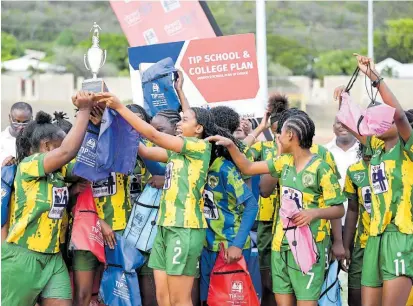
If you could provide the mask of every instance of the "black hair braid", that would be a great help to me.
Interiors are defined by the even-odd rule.
[[[241,152],[244,152],[245,146],[231,134],[229,130],[221,127],[215,124],[213,115],[212,115],[211,111],[203,108],[193,107],[191,109],[194,113],[198,124],[200,124],[204,129],[202,137],[203,139],[212,136],[217,135],[225,137],[230,139],[234,142]],[[232,161],[231,155],[225,147],[216,144],[212,142],[211,158],[210,163],[211,165],[217,157],[223,157],[228,160]]]
[[[170,124],[175,127],[176,127],[177,123],[181,121],[181,117],[179,112],[171,109],[165,109],[167,110],[162,110],[157,113],[154,117],[159,116],[161,116],[167,119]]]
[[[147,113],[143,107],[137,104],[130,104],[126,106],[126,107],[134,113],[136,114],[140,114],[145,122],[150,123],[151,119],[151,118]]]
[[[68,119],[67,114],[63,112],[54,112],[53,116],[54,114],[53,124],[61,128],[66,134],[71,130],[72,126],[72,125]]]
[[[281,134],[281,130],[284,124],[291,116],[301,114],[306,114],[305,112],[299,109],[295,108],[290,108],[280,113],[279,120],[278,118],[277,134]]]
[[[40,110],[36,115],[35,120],[30,122],[18,135],[16,141],[16,156],[17,162],[21,162],[25,158],[38,151],[41,141],[46,140],[56,140],[64,138],[64,133],[62,129],[56,125],[52,124],[52,117],[48,114]]]
[[[363,153],[365,149],[364,145],[360,142],[358,147],[357,154],[357,158],[361,160],[363,157]]]
[[[229,107],[225,106],[216,106],[218,107],[214,107],[210,110],[214,118],[215,124],[223,128],[227,129],[230,133],[234,133],[240,125],[240,117],[238,113],[236,111]]]
[[[313,122],[305,112],[294,115],[288,118],[284,125],[288,128],[293,130],[296,134],[298,138],[300,147],[304,149],[310,149],[312,145],[313,138],[315,134],[315,126]]]

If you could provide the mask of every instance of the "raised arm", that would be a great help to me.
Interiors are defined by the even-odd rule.
[[[76,96],[72,97],[72,102],[79,110],[77,114],[75,123],[70,131],[66,136],[61,144],[61,146],[47,153],[44,158],[44,167],[45,173],[52,173],[57,170],[62,168],[66,164],[70,162],[76,155],[80,148],[84,138],[88,124],[92,105],[93,105],[93,95],[86,92],[79,92]]]
[[[242,152],[240,152],[236,145],[229,139],[218,135],[214,136],[211,136],[205,139],[211,142],[216,142],[217,145],[221,145],[227,148],[234,162],[238,168],[243,174],[252,176],[256,175],[269,173],[267,162],[263,161],[259,162],[252,162],[248,160]]]
[[[412,133],[412,128],[408,120],[402,107],[395,96],[376,70],[373,60],[367,57],[356,54],[354,54],[357,58],[358,65],[361,71],[369,77],[371,81],[376,83],[379,92],[382,99],[384,103],[390,106],[395,108],[394,121],[397,127],[398,132],[402,139],[406,142],[409,140]]]
[[[247,146],[251,146],[255,143],[257,139],[260,135],[262,133],[267,129],[270,127],[269,118],[269,112],[265,112],[265,114],[257,128],[252,131],[243,141]]]
[[[190,108],[188,101],[183,91],[183,85],[184,79],[182,71],[178,70],[177,73],[178,74],[178,78],[175,82],[174,86],[178,96],[182,109],[182,111],[185,111]]]
[[[106,93],[100,93],[96,95],[98,103],[106,103],[107,106],[115,110],[137,131],[143,135],[149,140],[157,145],[161,147],[175,152],[180,153],[183,147],[184,143],[183,138],[174,136],[168,134],[157,131],[153,126],[147,123],[123,105],[116,96],[110,93],[104,92]]]
[[[143,144],[141,143],[138,148],[138,152],[140,156],[144,159],[160,162],[162,162],[166,163],[168,160],[168,155],[166,150],[162,148],[158,147],[147,147]]]

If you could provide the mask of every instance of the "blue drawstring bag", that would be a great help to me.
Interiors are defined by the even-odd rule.
[[[161,110],[168,109],[178,110],[181,106],[174,87],[174,82],[176,70],[174,67],[174,61],[169,57],[158,62],[147,69],[142,75],[142,86],[144,98],[144,108],[149,115],[153,117]]]
[[[318,303],[319,306],[342,306],[341,295],[340,282],[338,276],[340,269],[339,264],[337,260],[334,260],[330,265],[326,273],[326,277],[322,287],[322,289]]]
[[[101,126],[97,144],[97,148],[96,152],[97,156],[96,163],[97,170],[101,172],[110,172],[121,173],[129,176],[135,168],[139,142],[139,133],[121,116],[114,110],[106,108],[103,114]]]
[[[13,186],[14,178],[16,173],[17,167],[16,165],[11,165],[9,166],[5,166],[1,168],[1,221],[1,225],[2,227],[7,223],[9,210],[9,203],[10,203]]]
[[[96,167],[97,152],[97,148],[99,132],[99,127],[98,127],[91,123],[89,123],[86,134],[80,149],[77,155],[75,164],[73,170],[73,174],[77,176],[81,177],[89,181],[94,182],[102,180],[110,176],[110,171],[98,171]]]
[[[141,251],[148,252],[152,249],[153,244],[157,231],[156,221],[158,216],[159,204],[162,193],[162,189],[158,189],[154,188],[147,184],[140,196],[136,198],[132,210],[127,226],[124,232],[123,237],[133,246]]]
[[[106,246],[105,251],[106,255],[107,267],[103,274],[99,291],[99,295],[105,305],[118,306],[140,306],[142,305],[139,287],[138,277],[135,270],[143,265],[145,260],[142,254],[135,248],[128,243],[127,243],[125,239],[117,233],[115,233],[117,244],[113,250]]]
[[[262,291],[261,276],[259,262],[259,257],[257,245],[257,232],[250,231],[251,245],[251,254],[249,259],[247,263],[249,274],[250,272],[251,279],[259,300],[261,300],[262,296]]]

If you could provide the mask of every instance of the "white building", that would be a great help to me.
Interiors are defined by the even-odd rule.
[[[404,64],[397,61],[392,58],[388,58],[376,64],[376,70],[381,74],[386,75],[386,74],[394,78],[413,78],[413,63],[410,63]]]

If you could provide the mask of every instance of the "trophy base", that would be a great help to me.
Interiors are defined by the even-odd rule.
[[[82,90],[91,92],[95,93],[104,92],[109,92],[109,91],[104,81],[100,78],[95,78],[97,79],[87,79],[82,82]]]

